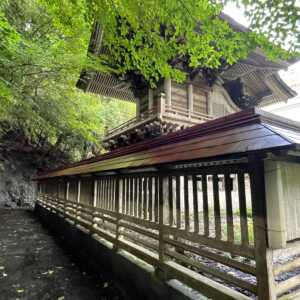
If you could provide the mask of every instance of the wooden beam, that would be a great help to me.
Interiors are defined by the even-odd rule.
[[[154,102],[153,93],[153,89],[150,89],[149,87],[148,92],[148,109],[151,110],[153,109],[153,100]]]

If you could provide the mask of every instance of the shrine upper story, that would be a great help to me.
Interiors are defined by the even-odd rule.
[[[163,135],[239,111],[243,109],[256,106],[260,107],[279,102],[285,102],[297,94],[285,84],[278,74],[278,71],[289,67],[291,62],[282,60],[274,61],[269,61],[259,48],[250,53],[247,59],[240,61],[218,74],[206,70],[189,74],[185,82],[178,83],[169,79],[161,79],[154,90],[141,82],[120,78],[113,74],[97,72],[90,70],[82,72],[77,86],[85,91],[124,101],[136,102],[136,117],[108,131],[103,141],[104,148],[111,150],[148,139]],[[97,55],[105,50],[101,45],[103,33],[99,25],[96,25],[91,37],[89,51]],[[237,30],[247,30],[242,26],[229,17],[224,15],[228,22]]]

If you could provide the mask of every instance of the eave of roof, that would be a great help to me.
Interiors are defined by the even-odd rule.
[[[267,151],[280,148],[293,148],[300,143],[300,123],[294,122],[257,109],[250,109],[194,126],[190,128],[148,141],[125,147],[96,157],[91,159],[72,164],[66,167],[53,170],[41,175],[36,178],[38,180],[55,177],[94,173],[128,168],[147,167],[155,165],[185,161],[198,160],[210,158],[214,158],[226,155],[233,155]]]

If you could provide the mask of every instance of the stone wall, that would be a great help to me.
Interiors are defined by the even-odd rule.
[[[0,152],[0,207],[9,207],[13,208],[18,207],[27,207],[33,206],[36,196],[36,187],[35,183],[31,181],[32,176],[34,176],[36,172],[36,164],[33,158],[24,154],[8,152]]]

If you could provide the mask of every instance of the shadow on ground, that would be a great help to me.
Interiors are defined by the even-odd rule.
[[[60,247],[58,240],[53,237],[49,233],[39,222],[32,211],[28,210],[24,210],[0,209],[0,300],[18,299],[35,300],[91,300],[96,299],[119,300],[123,299],[122,293],[113,282],[107,280],[107,276],[103,275],[100,270],[97,276],[90,274],[83,266],[79,267],[74,262],[72,257]]]

